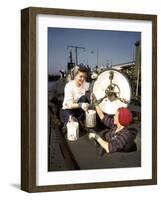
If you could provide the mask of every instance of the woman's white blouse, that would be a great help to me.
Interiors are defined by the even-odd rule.
[[[90,90],[89,89],[89,82],[88,84],[85,80],[84,82],[80,87],[76,86],[75,82],[73,81],[75,80],[73,80],[69,82],[65,85],[64,94],[63,109],[70,109],[72,104],[75,103],[77,103],[80,97],[84,95],[85,95],[86,91]]]

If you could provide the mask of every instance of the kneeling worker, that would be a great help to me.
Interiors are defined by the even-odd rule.
[[[136,150],[136,145],[134,141],[136,137],[136,129],[131,128],[131,132],[127,127],[132,121],[132,115],[130,111],[126,108],[122,107],[117,110],[114,116],[114,118],[109,117],[106,113],[105,115],[100,108],[95,96],[93,94],[93,101],[98,115],[101,120],[106,126],[110,128],[109,132],[105,133],[104,137],[99,135],[100,134],[93,133],[89,133],[89,139],[93,139],[96,140],[99,145],[97,153],[101,156],[106,152],[108,153],[119,152],[127,152]]]
[[[86,67],[80,66],[81,67],[76,66],[74,70],[74,80],[69,81],[66,85],[64,91],[64,98],[62,110],[61,109],[60,115],[61,121],[65,124],[68,122],[69,118],[70,115],[77,119],[79,123],[85,119],[85,111],[88,109],[89,105],[88,100],[86,96],[86,91],[90,90],[89,89],[89,83],[88,83],[85,81],[87,77],[87,71]]]

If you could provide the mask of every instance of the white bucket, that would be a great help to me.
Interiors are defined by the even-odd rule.
[[[96,126],[96,111],[94,110],[88,110],[86,113],[86,127],[91,128],[97,127]]]
[[[77,122],[68,122],[67,125],[67,139],[70,141],[76,141],[79,137],[79,123]]]

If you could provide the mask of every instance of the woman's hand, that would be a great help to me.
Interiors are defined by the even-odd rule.
[[[91,95],[92,101],[95,107],[96,111],[98,115],[101,120],[104,118],[104,114],[101,109],[99,105],[99,101],[97,100],[95,95],[92,93]]]
[[[91,96],[92,101],[95,106],[98,105],[98,102],[94,93],[92,93]]]
[[[89,106],[89,104],[87,103],[79,103],[79,106],[86,112],[88,110]]]
[[[88,137],[90,138],[88,139],[94,139],[98,140],[100,137],[98,134],[94,133],[89,133]]]
[[[94,139],[99,143],[102,148],[104,148],[107,153],[109,153],[109,143],[101,138],[98,134],[94,133],[89,133],[88,137],[90,138],[88,139]]]
[[[89,133],[88,137],[90,138],[88,139],[95,139],[95,135],[97,134],[93,133]]]

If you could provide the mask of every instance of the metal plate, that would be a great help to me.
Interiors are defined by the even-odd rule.
[[[99,74],[97,79],[94,83],[93,88],[93,92],[98,100],[99,100],[104,97],[104,98],[100,104],[99,104],[101,109],[104,113],[111,114],[115,114],[115,113],[119,107],[127,107],[129,103],[131,98],[131,87],[129,82],[125,75],[118,71],[117,70],[109,69]],[[112,84],[116,86],[114,89],[119,98],[116,98],[116,99],[112,101],[107,97],[106,97],[105,96],[107,92],[106,93],[107,89],[111,83],[110,76],[111,72],[113,73]],[[125,103],[120,100],[121,99],[125,99],[128,103]]]

